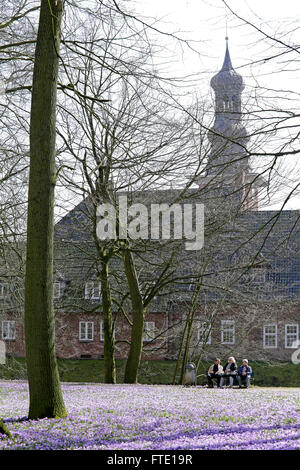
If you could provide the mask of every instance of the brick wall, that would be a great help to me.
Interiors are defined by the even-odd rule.
[[[74,313],[56,316],[56,346],[57,356],[63,358],[79,358],[83,356],[89,356],[92,358],[102,358],[104,353],[104,341],[100,338],[102,317],[98,314]],[[116,358],[127,358],[129,349],[128,341],[130,338],[130,327],[124,317],[120,316],[116,321],[115,342],[116,340],[115,354]],[[164,342],[160,337],[159,339],[144,343],[143,359],[158,359],[165,355],[163,351],[164,347]],[[147,314],[146,322],[155,322],[155,335],[159,334],[164,328],[165,322],[165,317],[164,313]],[[83,340],[79,338],[79,322],[93,322],[93,340]]]
[[[4,341],[6,349],[6,353],[13,356],[18,357],[25,357],[25,339],[24,324],[23,317],[18,314],[14,313],[7,314],[0,314],[0,340]],[[4,340],[3,335],[3,321],[14,322],[15,326],[15,339],[9,340]]]
[[[289,361],[294,350],[285,346],[285,325],[289,324],[298,325],[298,340],[300,328],[300,304],[288,308],[283,305],[276,308],[267,308],[265,312],[260,308],[255,309],[226,307],[217,312],[213,320],[211,332],[211,344],[206,345],[204,349],[197,339],[197,322],[193,329],[193,340],[190,351],[197,357],[201,354],[203,358],[211,358],[218,356],[225,358],[229,355],[233,355],[236,359],[241,360],[244,356],[251,360],[284,360]],[[56,314],[55,327],[56,353],[59,358],[79,358],[83,357],[102,358],[104,352],[103,348],[104,344],[100,337],[100,328],[102,317],[97,313],[88,313],[74,312]],[[176,305],[171,312],[155,312],[147,314],[146,321],[155,323],[154,340],[143,342],[143,359],[156,360],[165,358],[170,359],[176,358],[187,312],[187,305]],[[16,332],[15,339],[5,341],[7,353],[23,357],[25,356],[25,340],[23,320],[21,316],[16,314],[6,314],[0,313],[0,339],[2,339],[2,321],[15,321]],[[129,346],[126,341],[130,340],[130,327],[124,317],[120,316],[117,320],[115,337],[116,343],[116,358],[124,358],[128,356]],[[266,324],[277,325],[277,347],[264,348],[264,328]],[[222,332],[222,323],[225,319],[234,321],[234,344],[222,344],[221,338]],[[93,322],[93,338],[79,339],[79,322]],[[210,309],[206,305],[205,309],[196,312],[195,320],[200,322],[208,318]]]
[[[194,351],[194,356],[212,359],[217,356],[224,358],[231,355],[239,359],[246,357],[252,360],[259,360],[290,361],[294,349],[286,347],[285,340],[285,326],[291,324],[298,325],[298,341],[300,338],[300,305],[295,305],[288,307],[284,305],[275,308],[266,306],[264,311],[262,307],[254,308],[245,307],[241,309],[229,307],[221,310],[212,318],[211,341],[204,349],[197,339],[196,330],[194,333],[194,341],[190,351]],[[169,349],[169,358],[174,359],[177,353],[179,340],[180,339],[188,309],[183,306],[177,305],[169,315],[169,323],[174,324],[179,323],[177,340],[170,344]],[[234,321],[234,344],[222,344],[222,321],[229,320]],[[276,347],[265,347],[264,342],[264,327],[267,325],[277,325],[276,339],[277,343]],[[200,310],[195,313],[195,330],[197,327],[196,321],[201,322],[209,317],[207,314],[210,309],[206,307],[206,312]],[[213,305],[210,310],[213,311]]]

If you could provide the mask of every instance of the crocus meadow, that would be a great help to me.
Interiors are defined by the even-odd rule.
[[[45,419],[30,421],[26,419],[28,408],[28,384],[21,382],[0,382],[0,415],[12,434],[12,439],[7,439],[0,435],[0,450],[9,449],[82,450],[137,450],[153,450],[157,449],[172,450],[206,450],[217,449],[227,450],[242,449],[253,450],[300,449],[300,394],[298,389],[208,389],[204,387],[192,387],[153,385],[63,384],[62,386],[68,417],[63,419]]]

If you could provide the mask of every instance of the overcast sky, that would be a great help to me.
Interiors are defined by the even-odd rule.
[[[300,74],[299,59],[296,63],[297,53],[291,53],[284,57],[294,62],[283,61],[282,57],[269,61],[261,61],[272,55],[283,51],[281,44],[267,39],[254,28],[232,15],[222,0],[135,0],[135,10],[147,16],[155,17],[160,20],[162,31],[176,32],[178,36],[195,41],[193,45],[198,54],[179,47],[175,48],[173,43],[164,38],[165,44],[174,54],[173,63],[167,65],[168,70],[177,75],[184,76],[190,73],[199,74],[195,79],[195,85],[204,96],[211,92],[209,85],[210,78],[221,68],[224,59],[226,30],[229,37],[229,46],[233,67],[242,74],[246,85],[250,88],[257,85],[277,90],[285,90],[300,94]],[[241,17],[261,29],[268,35],[289,44],[300,45],[300,0],[228,0],[227,4]],[[287,208],[300,208],[300,196],[288,204]],[[293,174],[293,179],[299,178],[300,164]],[[297,97],[292,106],[299,106],[299,95],[292,95]],[[279,208],[278,204],[273,204],[271,208]],[[292,163],[287,160],[287,168]],[[160,36],[159,42],[164,42]],[[294,157],[292,165],[296,162]]]
[[[226,22],[230,45],[230,50],[236,66],[242,65],[255,60],[262,51],[267,51],[263,44],[256,44],[258,40],[264,38],[252,28],[246,25],[240,26],[242,22],[233,16],[222,0],[137,0],[133,3],[138,11],[146,15],[153,16],[163,22],[164,30],[174,31],[182,31],[182,36],[199,42],[197,48],[201,54],[199,66],[207,70],[211,67],[215,70],[222,61],[224,53],[224,41],[226,34]],[[268,34],[289,42],[298,37],[298,44],[300,40],[300,31],[296,32],[292,35],[283,36],[292,24],[300,18],[300,0],[229,0],[225,2],[242,18],[261,28]]]

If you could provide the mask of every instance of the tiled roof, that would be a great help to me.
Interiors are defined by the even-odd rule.
[[[266,281],[271,295],[278,295],[290,298],[300,296],[300,211],[252,211],[243,214],[237,219],[227,225],[217,243],[213,233],[207,236],[204,247],[199,253],[182,251],[177,259],[176,274],[177,278],[184,277],[184,281],[177,280],[176,292],[185,297],[184,291],[190,297],[192,291],[186,274],[182,272],[198,273],[200,265],[205,257],[211,257],[208,264],[209,280],[208,284],[218,286],[218,279],[225,279],[221,271],[231,270],[234,258],[237,265],[247,265],[247,259],[252,260],[257,267],[261,266],[266,272]],[[90,239],[90,249],[92,250],[93,243],[87,230],[88,222],[85,215],[90,207],[88,201],[83,201],[65,216],[55,227],[56,242],[65,246],[70,245],[81,253],[79,258],[74,254],[74,265],[70,269],[70,277],[77,273],[79,277],[85,277],[91,264],[91,257],[85,254],[83,247]],[[176,201],[176,190],[155,192],[156,202],[160,200]],[[185,201],[199,202],[196,190],[190,190],[186,197]],[[137,199],[145,199],[145,194],[153,196],[153,193],[145,192],[136,194]],[[239,282],[239,291],[245,285],[244,276]],[[205,295],[214,296],[213,289],[209,288]],[[154,255],[160,257],[160,248]],[[207,212],[205,221],[209,221],[209,213]],[[239,277],[242,270],[237,270]]]

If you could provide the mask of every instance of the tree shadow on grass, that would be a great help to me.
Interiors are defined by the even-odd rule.
[[[201,430],[193,430],[189,432],[183,431],[176,432],[172,434],[158,436],[143,436],[143,431],[138,435],[126,438],[114,438],[109,436],[106,431],[99,429],[91,438],[83,435],[73,436],[66,436],[66,431],[64,432],[54,429],[43,430],[35,426],[30,427],[24,430],[19,430],[15,433],[21,435],[24,440],[24,444],[19,444],[17,448],[31,448],[43,450],[80,449],[100,447],[107,447],[111,450],[116,449],[126,448],[126,446],[134,448],[134,443],[140,441],[147,445],[142,448],[149,449],[174,449],[178,450],[189,449],[218,450],[225,446],[233,449],[244,448],[250,446],[261,446],[269,443],[272,449],[272,444],[281,443],[285,449],[284,441],[294,441],[300,439],[300,432],[291,436],[268,437],[255,439],[254,436],[246,436],[247,433],[255,434],[261,431],[268,432],[274,432],[279,430],[300,430],[300,424],[288,425],[259,426],[251,428],[244,425],[232,427],[227,429],[213,428]],[[231,442],[227,439],[225,441],[214,444],[207,444],[204,442],[194,442],[198,438],[205,441],[205,437],[216,440],[221,437],[227,437],[231,439]],[[20,418],[10,418],[5,421],[12,423],[29,421],[27,417]],[[232,442],[233,435],[242,435],[245,434],[245,439],[239,440],[239,442]],[[190,440],[190,442],[180,443],[176,446],[176,441],[180,441],[181,439]],[[297,446],[289,446],[289,448],[297,448]],[[153,428],[155,431],[155,422]]]

